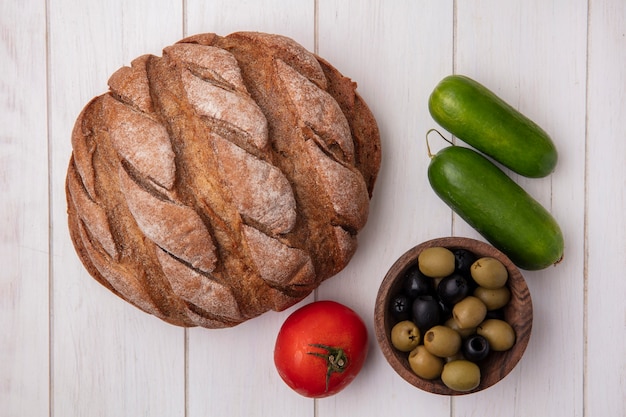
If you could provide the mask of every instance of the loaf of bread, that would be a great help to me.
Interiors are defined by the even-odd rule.
[[[145,311],[177,326],[231,327],[270,310],[280,311],[302,300],[323,281],[344,269],[357,248],[357,234],[367,222],[369,204],[381,159],[380,139],[375,119],[352,82],[324,60],[285,36],[243,31],[223,37],[213,34],[195,35],[165,48],[161,57],[145,54],[114,73],[109,80],[109,91],[91,100],[79,115],[72,134],[72,153],[66,177],[69,230],[76,252],[89,273],[112,292]]]

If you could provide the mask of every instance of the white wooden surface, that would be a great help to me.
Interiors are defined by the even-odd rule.
[[[0,5],[0,220],[0,417],[79,416],[392,416],[396,415],[461,416],[585,416],[622,417],[626,415],[626,139],[626,6],[622,0],[482,0],[369,0],[137,0],[4,0]],[[377,116],[385,152],[368,224],[360,236],[360,248],[348,267],[305,300],[333,299],[351,306],[364,318],[370,331],[370,355],[359,377],[339,395],[323,400],[308,400],[288,390],[275,372],[272,359],[273,341],[282,322],[292,310],[268,314],[229,330],[184,329],[170,326],[124,303],[89,277],[75,255],[67,231],[63,182],[70,152],[70,133],[76,116],[89,99],[105,91],[109,74],[143,53],[154,53],[187,35],[208,31],[224,35],[237,30],[256,30],[285,34],[324,57],[359,84],[359,90]],[[550,132],[561,154],[556,173],[540,180],[513,177],[555,214],[566,236],[565,260],[555,268],[525,274],[533,297],[535,319],[530,344],[520,364],[504,381],[481,393],[454,398],[431,395],[412,388],[390,369],[376,345],[373,332],[373,305],[380,280],[398,256],[420,241],[447,235],[479,236],[437,199],[427,183],[424,133],[435,125],[427,112],[427,97],[437,81],[451,73],[464,73],[484,83]]]

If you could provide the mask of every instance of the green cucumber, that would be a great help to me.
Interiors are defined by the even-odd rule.
[[[549,135],[536,124],[479,83],[465,76],[459,75],[452,75],[445,78],[438,84],[430,95],[428,104],[430,113],[434,120],[453,135],[517,173],[524,176],[534,178],[545,177],[554,170],[558,157],[556,148]]]
[[[558,224],[551,214],[499,168],[484,156],[469,148],[458,146],[451,146],[442,149],[432,157],[428,169],[428,179],[435,193],[455,212],[494,246],[510,258],[518,267],[528,270],[539,270],[559,262],[563,256],[564,244],[562,232]]]

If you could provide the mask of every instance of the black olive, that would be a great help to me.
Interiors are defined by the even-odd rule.
[[[485,317],[485,320],[490,319],[494,319],[505,320],[505,317],[503,309],[498,309],[494,310],[488,311]]]
[[[414,300],[412,306],[413,320],[422,333],[424,333],[434,326],[440,323],[441,316],[441,312],[438,301],[433,296],[427,295],[421,295]]]
[[[468,295],[471,290],[465,277],[458,273],[442,278],[437,287],[437,295],[444,304],[451,306],[460,301]]]
[[[465,249],[455,249],[452,251],[455,257],[455,270],[460,273],[464,275],[469,275],[471,266],[475,262],[477,258],[472,252]]]
[[[489,353],[490,349],[490,345],[486,338],[480,335],[476,334],[464,340],[462,348],[464,356],[467,360],[474,362],[478,362],[486,358]]]
[[[437,300],[440,310],[441,315],[440,316],[441,321],[445,321],[446,320],[452,316],[452,306],[448,304],[447,304],[440,299],[437,299]]]
[[[405,292],[410,298],[414,299],[421,295],[426,295],[431,293],[432,289],[431,278],[427,277],[419,270],[418,265],[414,265],[407,270],[404,277],[404,288]]]
[[[394,318],[399,321],[409,320],[411,317],[411,303],[408,297],[404,294],[400,294],[395,297],[391,300],[390,306],[390,310]]]

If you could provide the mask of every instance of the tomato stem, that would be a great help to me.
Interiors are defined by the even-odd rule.
[[[342,348],[319,344],[311,344],[308,346],[316,347],[325,350],[325,353],[315,352],[307,352],[308,354],[322,358],[326,361],[327,368],[325,386],[326,393],[328,391],[330,378],[333,373],[342,373],[348,365],[348,360],[347,356]]]

